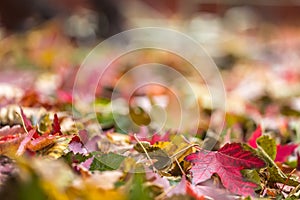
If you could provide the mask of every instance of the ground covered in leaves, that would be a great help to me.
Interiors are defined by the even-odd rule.
[[[229,56],[220,61],[220,69],[227,94],[227,104],[226,113],[210,108],[206,101],[209,94],[205,89],[203,81],[191,78],[198,95],[201,115],[200,124],[192,124],[193,116],[187,119],[182,130],[165,129],[157,131],[155,125],[147,127],[149,118],[142,104],[137,101],[130,105],[119,104],[118,119],[128,131],[120,128],[110,108],[113,99],[108,98],[114,83],[109,73],[106,87],[100,87],[96,94],[96,100],[87,107],[83,106],[74,111],[72,106],[74,102],[81,100],[72,97],[72,89],[80,58],[88,52],[84,49],[78,49],[57,30],[55,25],[48,24],[45,28],[28,33],[24,36],[13,36],[1,42],[1,62],[1,66],[10,66],[0,70],[0,199],[158,199],[257,199],[261,198],[292,199],[300,199],[300,156],[299,152],[300,132],[300,101],[299,96],[300,72],[295,64],[300,63],[300,56],[290,53],[299,50],[299,30],[287,28],[269,30],[274,36],[264,41],[264,35],[243,35],[238,37],[239,47],[228,47],[224,50]],[[122,75],[129,65],[135,66],[154,56],[158,61],[167,63],[188,76],[192,76],[183,66],[187,64],[166,53],[160,54],[146,51],[139,54],[139,61],[127,60],[113,64],[121,69],[117,72]],[[155,87],[151,87],[136,97],[147,99],[151,102],[158,96],[166,96],[172,103],[172,96],[165,90]],[[255,51],[245,50],[253,44],[259,46]],[[130,114],[122,113],[122,107],[130,107]],[[120,96],[128,96],[125,85],[124,90],[120,91]],[[218,123],[219,116],[224,117],[225,124]],[[90,112],[96,112],[96,119],[90,118]],[[220,135],[216,133],[221,125],[222,129]],[[292,39],[286,42],[286,34]],[[218,121],[210,126],[211,121]],[[135,122],[129,121],[130,116]]]

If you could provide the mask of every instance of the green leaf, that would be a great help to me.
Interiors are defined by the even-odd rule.
[[[126,157],[121,155],[112,153],[104,154],[103,154],[99,152],[93,152],[92,154],[94,155],[94,159],[90,167],[90,170],[93,171],[97,170],[100,171],[114,170],[118,169],[123,161]]]
[[[260,183],[260,177],[258,172],[254,169],[245,169],[241,171],[241,172],[246,179],[259,185]]]
[[[274,139],[267,135],[262,135],[264,136],[259,137],[256,142],[258,146],[259,146],[267,153],[269,157],[273,160],[276,158],[277,149],[276,148],[276,143]]]

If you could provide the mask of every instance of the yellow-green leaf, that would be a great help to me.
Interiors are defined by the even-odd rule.
[[[268,155],[272,160],[274,160],[276,156],[277,151],[276,147],[276,143],[274,139],[267,135],[262,135],[264,136],[259,137],[256,142],[258,146],[260,146]]]

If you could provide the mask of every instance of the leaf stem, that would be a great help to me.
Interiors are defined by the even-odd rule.
[[[279,174],[279,175],[283,176],[281,177],[286,179],[288,178],[277,165],[264,150],[263,148],[258,145],[258,148],[259,152],[263,158],[265,158],[266,161],[269,165],[269,167],[275,167]]]
[[[22,125],[26,133],[28,134],[28,130],[27,129],[23,118],[22,115],[17,112],[15,112],[20,118],[22,122]]]

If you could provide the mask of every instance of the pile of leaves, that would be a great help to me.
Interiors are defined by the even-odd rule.
[[[221,134],[216,134],[220,124],[216,124],[209,129],[213,111],[219,113],[204,102],[208,94],[203,90],[203,84],[197,82],[195,90],[199,92],[200,110],[203,114],[199,125],[181,132],[177,130],[157,130],[145,126],[149,121],[144,109],[138,105],[131,107],[130,114],[140,126],[138,130],[129,123],[128,116],[115,118],[110,109],[112,101],[106,98],[108,91],[101,90],[89,107],[96,107],[96,119],[92,119],[82,110],[74,110],[79,115],[73,116],[72,104],[77,101],[72,95],[72,88],[77,68],[60,57],[54,62],[53,56],[56,48],[60,49],[59,41],[54,40],[55,45],[41,49],[33,48],[32,52],[45,55],[34,57],[29,61],[52,69],[28,72],[18,68],[14,73],[4,69],[0,76],[0,114],[0,195],[1,199],[140,199],[255,199],[263,198],[292,199],[300,199],[300,156],[298,148],[300,140],[300,121],[299,92],[300,74],[281,57],[280,64],[287,67],[279,70],[271,64],[269,54],[262,52],[260,61],[250,53],[247,58],[234,55],[236,59],[230,68],[221,70],[227,93],[228,112],[224,113],[225,121]],[[271,51],[278,52],[283,44],[277,43]],[[171,60],[169,56],[158,55],[160,61]],[[126,124],[128,131],[120,128],[118,123]],[[154,55],[147,51],[141,60]],[[126,91],[120,91],[121,95],[126,96]],[[152,95],[157,95],[157,91],[152,91]],[[168,97],[168,93],[161,92],[162,94]],[[291,46],[292,51],[298,48]],[[181,64],[176,63],[174,69]],[[145,94],[144,98],[151,98]]]
[[[244,128],[241,133],[246,134],[248,130],[246,125],[252,121],[233,114],[226,116],[227,124],[234,123],[218,138],[205,136],[205,131],[194,134],[169,131],[158,133],[153,132],[144,127],[137,133],[119,133],[110,129],[101,133],[94,126],[93,122],[82,120],[75,121],[69,111],[51,111],[38,106],[40,102],[36,99],[38,107],[23,107],[9,104],[1,108],[0,150],[1,154],[1,196],[10,199],[100,199],[104,198],[117,199],[221,199],[271,197],[295,199],[299,198],[298,161],[299,156],[297,152],[298,144],[294,143],[279,144],[275,141],[280,137],[276,133],[265,129],[260,125],[252,124],[249,129],[256,127],[243,142],[237,142],[238,131],[233,133],[233,129]],[[57,104],[54,100],[50,108],[67,108],[71,102]],[[115,122],[111,119],[99,117],[97,123],[105,123],[110,122],[117,129]],[[293,136],[288,127],[283,127],[287,134],[282,139]],[[212,144],[213,150],[207,148],[207,144]]]

